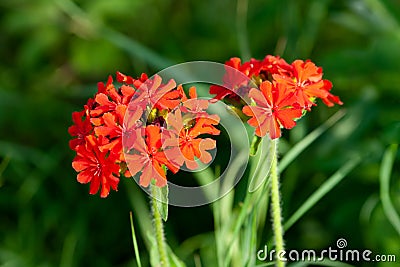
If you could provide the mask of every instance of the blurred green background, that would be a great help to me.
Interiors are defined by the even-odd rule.
[[[400,261],[400,237],[384,215],[379,198],[379,169],[384,151],[391,143],[399,143],[400,135],[400,2],[396,0],[335,1],[323,0],[296,1],[228,0],[211,1],[147,0],[82,0],[73,2],[69,0],[0,0],[0,266],[135,266],[130,230],[129,210],[136,209],[135,216],[148,216],[141,206],[147,198],[133,182],[120,183],[119,192],[112,192],[107,199],[88,195],[88,186],[79,184],[71,165],[74,154],[69,148],[67,128],[71,123],[71,112],[81,110],[85,101],[95,93],[97,82],[104,81],[117,70],[135,77],[146,71],[150,75],[173,64],[196,60],[224,62],[232,56],[262,58],[267,54],[279,54],[288,61],[309,58],[324,69],[325,77],[334,83],[333,93],[341,97],[345,106],[329,109],[320,103],[289,132],[285,132],[282,154],[339,109],[345,108],[347,116],[308,148],[287,168],[282,177],[284,218],[293,213],[313,191],[350,158],[361,157],[363,162],[316,206],[286,233],[287,247],[295,249],[321,249],[335,245],[338,238],[347,238],[349,248],[369,249],[378,254],[397,254],[397,265]],[[189,243],[183,243],[187,238],[213,231],[213,221],[209,206],[190,208],[171,207],[166,229],[168,242],[189,266],[194,266],[194,256],[187,254]],[[391,180],[391,199],[400,212],[400,162],[398,153]],[[142,237],[138,239],[144,263],[147,257]],[[200,244],[194,253],[203,255]],[[398,266],[392,262],[375,266]]]

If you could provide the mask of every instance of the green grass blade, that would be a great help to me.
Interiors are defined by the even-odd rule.
[[[65,238],[62,250],[60,262],[60,267],[64,267],[73,266],[74,264],[74,258],[77,245],[79,237],[75,234],[77,233],[70,233]]]
[[[219,259],[223,259],[226,263],[221,265],[226,267],[229,261],[234,261],[233,256],[237,256],[236,253],[226,253],[226,251],[237,247],[233,246],[232,247],[230,242],[225,242],[228,240],[232,240],[232,244],[238,241],[239,235],[232,234],[231,227],[235,221],[235,215],[233,212],[234,199],[234,195],[235,191],[233,189],[222,198],[217,201],[218,205],[213,206],[220,210],[216,212],[214,209],[214,216],[219,216],[219,220],[220,224],[218,238],[216,234],[216,240],[219,244]],[[228,189],[232,187],[234,179],[238,177],[238,173],[248,157],[248,151],[240,151],[233,160],[229,167],[226,171],[225,180],[221,186],[221,192],[228,192]]]
[[[257,253],[256,249],[257,243],[257,220],[258,214],[256,213],[252,213],[248,218],[248,219],[245,225],[243,233],[244,238],[240,245],[241,245],[241,250],[242,266],[251,266],[251,267],[255,265],[255,259],[254,255]]]
[[[301,206],[287,221],[284,225],[284,229],[285,231],[291,227],[295,223],[309,210],[323,197],[337,185],[342,179],[360,163],[361,159],[359,156],[350,160],[345,164],[317,189]]]
[[[252,193],[248,192],[247,193],[238,215],[234,219],[231,232],[231,237],[227,243],[228,245],[227,252],[223,252],[230,257],[233,250],[234,244],[237,239],[238,239],[240,235],[240,231],[245,223],[247,218],[253,214],[261,215],[262,214],[266,214],[265,206],[262,212],[260,205],[264,204],[268,205],[267,201],[261,203],[261,199],[267,198],[268,200],[269,194],[269,180],[262,184],[262,188]],[[226,257],[224,266],[228,266],[230,258]]]
[[[400,219],[398,214],[390,198],[390,178],[393,166],[397,151],[398,145],[392,144],[386,151],[383,158],[380,171],[380,196],[382,203],[383,209],[386,216],[389,221],[398,233],[400,236]]]
[[[215,242],[218,266],[221,267],[223,266],[223,260],[225,256],[223,252],[224,242],[222,225],[221,207],[221,203],[222,199],[219,199],[211,204],[213,214],[214,222],[214,228]],[[219,177],[220,173],[219,168],[216,168],[215,175],[211,169],[212,168],[207,168],[199,172],[194,172],[193,174],[196,179],[200,185],[206,185],[214,181],[214,177]],[[204,193],[207,199],[211,200],[215,194],[206,190],[205,189]],[[220,190],[218,185],[218,188],[216,188],[217,192]]]
[[[211,168],[210,169],[209,167],[197,172],[193,172],[192,174],[200,186],[205,186],[213,182],[215,178],[220,176],[216,174],[215,175]],[[213,190],[203,190],[203,192],[208,201],[212,200],[215,196],[216,194],[219,190],[219,188],[213,188]],[[199,167],[203,169],[203,164],[199,161]]]
[[[213,203],[213,207],[214,227],[214,234],[216,250],[218,267],[222,267],[223,265],[223,260],[229,256],[225,256],[224,251],[224,239],[222,231],[221,217],[220,210],[220,206],[219,201],[217,201]]]
[[[368,226],[371,222],[371,218],[373,214],[374,211],[378,205],[380,200],[378,195],[374,194],[372,194],[364,203],[360,210],[360,214],[359,219],[360,219],[360,223],[366,226]]]
[[[138,247],[135,231],[134,229],[133,218],[132,212],[130,212],[130,222],[131,226],[132,238],[134,249],[136,261],[138,267],[139,267],[143,266],[141,264],[139,252]]]
[[[140,233],[143,238],[147,250],[150,251],[152,246],[151,240],[148,237],[148,233],[153,231],[152,226],[152,222],[149,215],[150,211],[147,202],[148,197],[139,187],[132,179],[122,179],[125,188],[127,193],[130,204],[133,210],[133,213],[142,216],[136,216],[136,218],[139,228]]]
[[[214,232],[209,231],[211,232],[207,232],[192,236],[180,243],[179,247],[175,247],[174,250],[178,256],[179,254],[182,260],[184,260],[192,258],[197,252],[204,248],[214,246],[215,239],[215,235]]]
[[[258,228],[257,237],[261,237],[270,232],[270,226],[266,221],[270,219],[268,215],[269,208],[270,204],[270,185],[266,183],[265,187],[266,187],[263,192],[256,201],[255,212],[257,215],[257,226]],[[260,246],[262,241],[262,238],[260,238],[256,240],[257,242],[256,246]]]
[[[150,65],[154,67],[162,69],[167,67],[173,65],[173,63],[135,40],[113,29],[100,24],[96,24],[91,21],[84,10],[80,8],[77,4],[72,1],[68,0],[56,0],[55,2],[58,7],[68,15],[70,16],[71,20],[73,20],[79,25],[85,28],[92,35],[98,36],[103,38],[111,43],[125,51],[132,56],[136,58],[139,58]]]
[[[171,267],[186,267],[185,263],[178,258],[173,251],[167,244],[167,250],[169,263]]]
[[[314,141],[320,136],[327,130],[335,124],[342,118],[343,118],[346,113],[344,109],[341,109],[333,115],[321,125],[316,129],[309,134],[301,141],[294,146],[279,162],[278,171],[281,172],[303,151]]]
[[[153,51],[138,42],[127,36],[126,36],[119,32],[111,28],[103,27],[99,30],[99,34],[105,39],[111,43],[125,51],[135,58],[138,58],[146,62],[150,65],[156,68],[162,69],[171,66],[175,64],[171,61],[162,57]]]

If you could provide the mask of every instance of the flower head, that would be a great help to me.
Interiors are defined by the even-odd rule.
[[[71,140],[70,139],[69,145],[72,150],[74,150],[80,145],[86,144],[85,143],[85,137],[91,133],[93,129],[93,127],[89,119],[85,114],[85,110],[84,110],[80,112],[73,112],[72,115],[72,120],[75,124],[68,128],[68,131],[71,136],[76,136],[76,138]]]
[[[249,95],[254,101],[256,105],[254,106],[245,106],[243,109],[244,114],[252,118],[247,121],[250,125],[256,128],[255,133],[258,136],[263,137],[268,133],[271,139],[279,138],[281,136],[281,132],[280,128],[283,127],[289,129],[293,128],[296,124],[294,120],[298,118],[302,115],[302,111],[296,101],[296,99],[293,93],[288,93],[288,89],[282,84],[273,84],[268,81],[263,81],[260,86],[260,90],[254,88],[250,91]]]
[[[108,196],[110,189],[116,190],[119,182],[119,173],[120,167],[118,163],[119,159],[119,155],[108,151],[101,151],[100,147],[108,141],[103,137],[96,138],[94,135],[89,135],[85,137],[86,142],[85,145],[78,146],[76,150],[77,154],[73,161],[72,166],[78,173],[77,178],[78,182],[85,184],[90,182],[90,194],[96,194],[101,187],[100,196],[104,198]]]
[[[315,105],[314,100],[317,98],[321,98],[326,105],[331,106],[335,104],[343,104],[338,97],[331,94],[330,92],[332,85],[330,81],[322,79],[322,68],[318,67],[310,61],[295,60],[291,65],[293,70],[287,74],[274,74],[273,79],[280,83],[285,84],[295,95],[300,106],[307,110],[310,110],[311,106]]]
[[[156,186],[165,186],[167,182],[166,173],[167,169],[175,174],[184,163],[181,151],[191,160],[197,157],[204,162],[209,162],[211,157],[206,150],[215,148],[215,141],[199,136],[205,134],[216,134],[220,132],[214,127],[219,121],[218,116],[214,115],[212,123],[206,112],[209,102],[203,99],[198,99],[195,87],[189,88],[189,99],[186,95],[181,85],[177,86],[173,79],[164,84],[161,77],[157,75],[149,79],[144,73],[138,80],[117,71],[116,80],[122,85],[114,86],[113,77],[109,77],[106,83],[98,83],[98,90],[93,99],[89,99],[82,112],[73,112],[73,125],[67,130],[75,138],[70,141],[70,146],[77,154],[73,161],[72,166],[78,173],[77,180],[82,183],[90,183],[90,193],[95,194],[101,188],[100,197],[106,197],[111,189],[117,190],[120,174],[128,177],[137,175],[141,186],[147,187],[154,178]],[[166,119],[177,110],[186,114],[180,123],[185,124],[184,120],[190,117],[190,128],[186,128],[186,132],[180,132],[170,125],[171,121]],[[165,140],[182,140],[183,137],[187,142],[178,141],[175,145],[164,145]]]
[[[289,64],[283,59],[278,56],[267,55],[262,61],[251,59],[243,64],[239,58],[232,58],[224,64],[232,68],[226,71],[224,78],[224,87],[218,86],[210,86],[210,94],[217,94],[213,99],[226,101],[233,106],[233,110],[242,110],[244,114],[248,116],[248,123],[252,126],[256,128],[255,134],[261,137],[269,133],[270,137],[274,139],[281,136],[281,128],[289,129],[295,126],[295,120],[302,116],[306,111],[310,111],[312,106],[316,105],[316,99],[319,98],[327,105],[331,107],[335,104],[343,104],[338,97],[330,93],[332,86],[330,81],[322,79],[322,68],[317,66],[309,60],[305,61],[297,60]],[[246,75],[247,79],[241,79],[232,69]],[[240,95],[242,101],[237,101],[238,95]]]

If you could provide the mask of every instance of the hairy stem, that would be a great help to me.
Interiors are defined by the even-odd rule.
[[[281,205],[279,185],[278,165],[277,152],[277,145],[278,139],[276,139],[271,142],[276,142],[274,154],[272,162],[270,179],[271,185],[271,204],[272,220],[274,236],[275,246],[275,250],[277,254],[276,262],[276,266],[281,267],[285,267],[285,262],[281,260],[279,256],[280,252],[284,250],[283,229],[282,224]]]
[[[153,223],[154,227],[157,246],[158,253],[160,261],[160,266],[164,267],[168,267],[170,266],[165,242],[164,237],[164,232],[162,218],[157,206],[157,201],[158,201],[155,197],[156,193],[156,189],[157,189],[155,185],[150,185],[152,188],[152,194],[151,201],[152,209],[152,213],[154,221]]]

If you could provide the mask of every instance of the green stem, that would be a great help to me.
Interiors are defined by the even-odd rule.
[[[278,165],[277,154],[277,145],[278,139],[276,139],[271,142],[276,142],[273,160],[271,168],[271,174],[270,178],[271,186],[271,204],[272,220],[273,228],[275,243],[275,249],[277,257],[276,262],[276,266],[281,267],[285,267],[285,262],[280,260],[280,252],[284,250],[283,229],[282,224],[281,205],[279,185]]]
[[[157,248],[159,256],[160,262],[160,266],[164,267],[168,267],[170,266],[165,242],[164,237],[164,231],[163,226],[162,217],[157,206],[157,201],[159,201],[155,198],[157,189],[155,185],[151,184],[152,198],[151,196],[152,213],[154,220],[153,224],[154,226]]]

